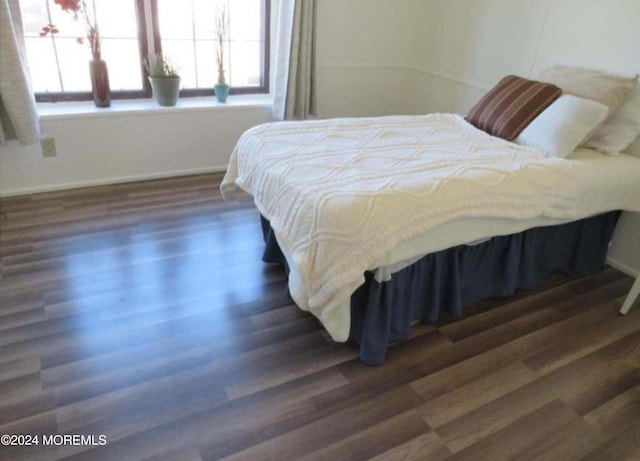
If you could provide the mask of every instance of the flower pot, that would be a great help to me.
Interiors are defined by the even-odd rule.
[[[89,64],[90,71],[92,92],[94,100],[95,106],[100,108],[109,107],[111,103],[111,96],[107,66],[105,61],[101,59],[92,59]]]
[[[153,96],[160,106],[175,106],[179,97],[180,81],[180,77],[170,78],[149,77],[150,83],[151,83]]]
[[[229,88],[230,88],[228,84],[215,84],[214,87],[215,94],[217,99],[219,103],[225,103],[227,99],[229,92]]]

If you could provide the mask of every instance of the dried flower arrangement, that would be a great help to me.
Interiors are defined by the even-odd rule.
[[[89,43],[92,55],[94,60],[101,60],[101,48],[100,35],[95,10],[95,3],[90,10],[86,0],[54,0],[54,3],[58,5],[65,11],[73,13],[76,21],[80,16],[84,22],[86,33],[86,37]],[[59,33],[59,31],[55,25],[51,23],[51,15],[47,2],[47,11],[50,23],[42,28],[40,35],[42,37]],[[75,40],[82,45],[84,42],[84,37],[79,37]]]
[[[227,84],[224,71],[224,50],[225,42],[227,41],[229,21],[226,6],[222,6],[216,11],[215,18],[215,39],[217,47],[216,53],[218,77],[217,83],[221,85]]]

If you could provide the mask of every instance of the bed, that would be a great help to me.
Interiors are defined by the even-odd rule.
[[[262,216],[267,262],[281,262],[289,272],[289,292],[298,306],[316,316],[334,340],[343,342],[351,338],[359,342],[362,362],[375,365],[383,363],[388,343],[406,337],[412,321],[436,322],[442,310],[461,317],[463,303],[492,296],[508,296],[518,288],[531,288],[555,272],[584,275],[602,269],[619,210],[640,211],[640,160],[626,155],[605,155],[587,147],[574,150],[565,158],[544,155],[543,148],[503,139],[454,114],[432,114],[420,116],[399,116],[272,123],[256,127],[243,134],[233,153],[221,189],[227,200],[239,188],[251,194]],[[480,267],[484,276],[476,277]]]

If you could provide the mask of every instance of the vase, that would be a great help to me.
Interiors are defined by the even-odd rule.
[[[221,84],[219,83],[214,85],[215,96],[216,96],[218,102],[223,103],[225,103],[227,99],[229,92],[229,88],[230,88],[228,84]]]
[[[170,78],[148,77],[152,87],[152,93],[154,98],[160,106],[175,106],[179,97],[180,81],[180,77]]]
[[[90,61],[90,69],[92,92],[95,106],[101,108],[110,107],[111,103],[111,95],[108,72],[106,62],[101,59],[94,59]]]

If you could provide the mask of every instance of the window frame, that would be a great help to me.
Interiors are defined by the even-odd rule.
[[[157,2],[153,0],[135,0],[136,21],[138,28],[138,39],[142,85],[142,90],[111,90],[111,100],[142,99],[152,98],[151,86],[148,78],[149,74],[143,64],[143,60],[148,59],[149,53],[162,53],[162,41],[160,33]],[[230,87],[229,95],[252,94],[265,94],[270,92],[270,50],[271,28],[271,0],[260,0],[262,18],[260,64],[261,73],[259,86]],[[66,102],[89,101],[93,99],[92,92],[88,91],[79,92],[75,91],[67,91],[63,92],[34,92],[36,102]],[[213,96],[215,93],[213,87],[209,88],[193,88],[181,89],[179,96],[184,97]],[[151,23],[151,30],[146,26]]]

